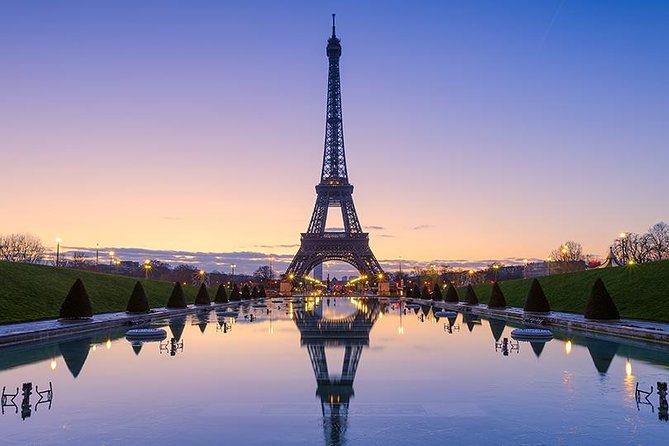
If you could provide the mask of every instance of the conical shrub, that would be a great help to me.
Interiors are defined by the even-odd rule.
[[[233,301],[238,301],[241,299],[240,292],[238,285],[236,283],[234,284],[230,294],[230,300]]]
[[[184,293],[180,282],[176,281],[166,306],[168,308],[186,308],[187,305]]]
[[[258,286],[254,286],[251,293],[251,297],[255,299],[259,298],[259,291],[257,287]]]
[[[263,285],[262,287],[261,285],[259,292],[259,297],[262,298],[266,298],[266,292]]]
[[[210,305],[211,301],[209,295],[206,285],[202,283],[199,289],[195,299],[195,305]]]
[[[440,285],[436,282],[433,286],[432,294],[431,296],[433,301],[441,301],[443,300],[443,296],[442,294]]]
[[[214,302],[217,303],[226,303],[228,302],[228,298],[226,290],[224,285],[220,284],[215,295]]]
[[[248,284],[245,284],[242,289],[241,295],[241,299],[243,300],[247,300],[250,299],[251,295],[251,293]]]
[[[478,305],[479,301],[477,296],[472,285],[468,284],[466,292],[465,301],[467,305]]]
[[[549,303],[539,282],[536,278],[533,280],[524,305],[524,311],[528,312],[547,313],[551,311]]]
[[[449,282],[445,296],[445,301],[447,302],[451,302],[455,303],[459,301],[459,297],[458,293],[456,289],[451,282],[450,284]]]
[[[413,285],[412,293],[412,297],[415,298],[420,298],[421,294],[421,291],[417,283]]]
[[[490,308],[503,308],[507,307],[506,299],[500,287],[497,282],[494,282],[492,288],[491,295],[488,306]]]
[[[68,293],[60,308],[59,317],[63,319],[79,319],[92,317],[92,309],[90,299],[82,281],[78,278],[74,283]]]
[[[607,320],[616,320],[621,318],[618,310],[603,282],[601,278],[597,278],[592,288],[589,299],[587,303],[584,316],[588,319]]]
[[[429,291],[427,285],[423,285],[423,287],[421,293],[421,299],[429,300],[431,296]]]
[[[127,306],[126,311],[130,313],[146,313],[150,311],[150,307],[147,296],[145,292],[144,288],[140,281],[137,281],[128,302]]]
[[[404,289],[404,293],[405,297],[407,297],[411,298],[412,296],[412,290],[410,286],[408,285],[406,285]]]

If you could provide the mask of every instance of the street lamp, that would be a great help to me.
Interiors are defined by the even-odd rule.
[[[237,265],[233,263],[234,264],[231,264],[232,275],[232,279],[234,282],[235,270],[235,269]]]
[[[148,258],[144,263],[145,275],[145,280],[148,280],[149,276],[149,271],[150,271],[152,267],[151,262]]]
[[[59,254],[60,248],[61,238],[56,238],[57,245],[56,260],[56,267],[60,266],[59,265]]]
[[[628,235],[625,231],[620,233],[622,257],[622,262],[627,263],[628,259],[627,250],[627,246],[626,242]]]
[[[112,269],[112,265],[114,261],[114,257],[115,253],[114,251],[110,251],[109,254],[109,268],[110,272]]]

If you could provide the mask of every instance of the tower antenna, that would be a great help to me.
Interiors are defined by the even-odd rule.
[[[334,12],[332,15],[332,35],[334,38],[335,34],[335,18],[336,14]]]

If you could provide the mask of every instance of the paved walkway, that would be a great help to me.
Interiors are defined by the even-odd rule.
[[[160,308],[152,309],[150,313],[136,314],[130,314],[123,312],[96,314],[91,319],[79,321],[63,321],[55,319],[4,325],[0,325],[0,347],[39,340],[52,339],[78,333],[94,331],[115,326],[130,325],[150,321],[154,319],[176,316],[235,305],[242,302],[221,304],[214,304],[207,306],[198,306],[190,305],[184,309],[176,309]]]
[[[616,321],[605,321],[587,320],[583,315],[562,312],[538,313],[526,313],[522,308],[514,307],[508,307],[504,309],[489,309],[486,304],[468,305],[461,303],[435,302],[419,299],[411,300],[422,304],[430,304],[435,307],[462,312],[469,312],[486,316],[517,320],[531,324],[560,326],[568,328],[594,332],[669,344],[669,323],[658,322],[629,319],[623,319]]]

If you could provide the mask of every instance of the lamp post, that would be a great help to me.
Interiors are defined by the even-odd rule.
[[[621,260],[625,265],[628,261],[627,246],[626,242],[628,235],[626,232],[621,232],[620,234],[621,244],[622,258]]]
[[[145,280],[148,280],[149,276],[149,273],[152,267],[151,262],[148,258],[144,263],[145,275]]]
[[[57,245],[56,258],[56,267],[59,267],[59,254],[60,248],[61,238],[56,238]]]
[[[231,263],[231,271],[232,281],[234,282],[235,273],[235,269],[237,265],[233,263],[232,265]]]
[[[114,251],[110,251],[109,254],[109,270],[111,273],[112,269],[112,264],[113,266],[115,252]]]
[[[99,243],[96,243],[96,271],[99,265]]]

